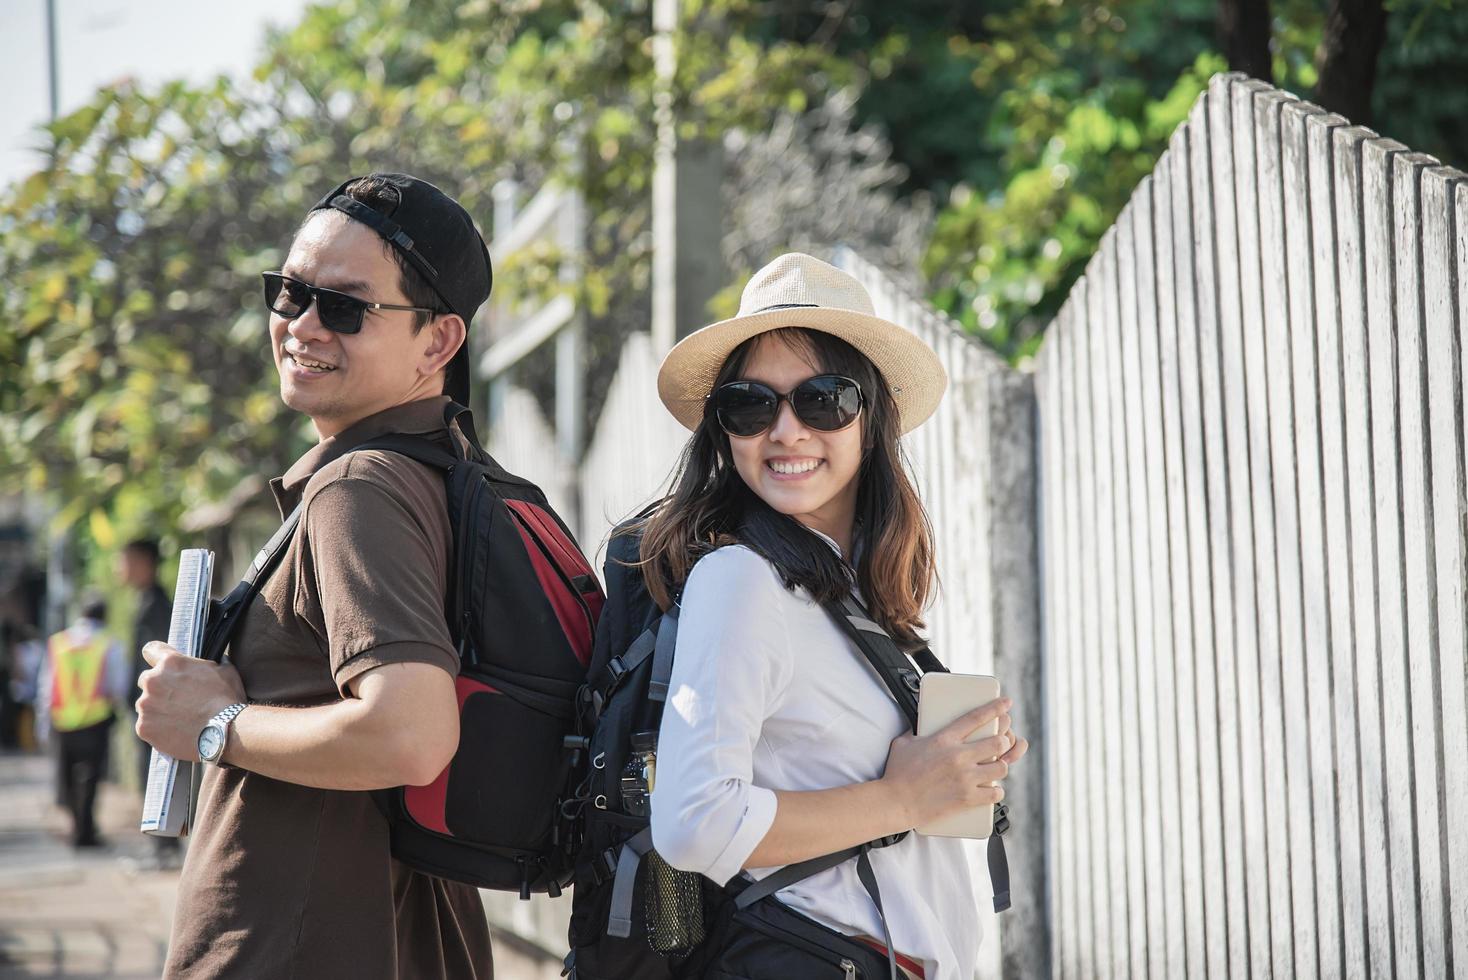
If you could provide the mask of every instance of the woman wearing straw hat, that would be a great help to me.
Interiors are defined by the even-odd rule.
[[[659,395],[678,421],[691,430],[671,495],[639,525],[644,578],[660,606],[681,605],[676,654],[660,736],[652,808],[652,844],[667,863],[737,888],[791,865],[882,839],[952,813],[1002,799],[999,781],[1029,746],[1011,733],[1006,698],[978,708],[938,735],[918,739],[875,671],[822,605],[858,593],[870,617],[904,648],[921,647],[922,613],[935,579],[932,531],[900,456],[899,438],[934,412],[948,380],[934,352],[911,332],[873,315],[870,298],[854,278],[808,255],[785,254],[757,273],[743,293],[739,315],[692,333],[672,350],[659,370]],[[783,887],[771,898],[861,952],[842,957],[840,976],[886,976],[890,970],[933,980],[969,980],[980,941],[967,861],[958,840],[909,834],[900,841]],[[816,976],[797,943],[783,951],[769,932],[738,938],[724,930],[701,959],[709,976]],[[997,717],[999,735],[966,745],[962,739]],[[882,912],[863,879],[871,872],[880,891]],[[731,969],[730,946],[738,946],[744,965]]]

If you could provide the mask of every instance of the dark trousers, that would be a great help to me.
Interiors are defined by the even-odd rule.
[[[113,718],[75,731],[56,732],[58,747],[58,783],[65,806],[72,815],[73,823],[72,843],[76,846],[88,846],[97,842],[94,812],[98,785],[106,771],[109,737]]]

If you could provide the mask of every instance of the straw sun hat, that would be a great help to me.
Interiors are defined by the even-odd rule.
[[[855,278],[828,264],[803,253],[786,253],[756,273],[742,292],[738,316],[703,327],[680,341],[665,357],[658,375],[658,395],[677,421],[689,430],[696,429],[704,416],[704,403],[723,364],[731,352],[743,342],[762,333],[790,326],[818,330],[846,341],[873,362],[891,389],[904,433],[916,428],[934,412],[947,385],[947,374],[932,348],[910,331],[876,315],[868,292]]]

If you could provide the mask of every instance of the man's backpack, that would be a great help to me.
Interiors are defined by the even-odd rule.
[[[613,532],[604,566],[607,602],[592,657],[587,688],[579,703],[581,731],[590,764],[583,782],[568,808],[582,819],[566,968],[570,980],[666,980],[704,975],[710,951],[700,945],[717,946],[733,927],[785,933],[789,942],[815,951],[823,939],[840,942],[833,932],[793,912],[767,909],[777,891],[852,858],[857,860],[859,875],[881,914],[881,899],[865,853],[901,841],[905,833],[789,866],[751,885],[738,877],[722,888],[703,876],[673,870],[652,850],[647,785],[639,777],[639,757],[654,751],[673,666],[678,620],[678,605],[663,613],[650,597],[638,563],[640,538],[622,526]],[[927,648],[909,658],[852,598],[826,609],[875,669],[915,730],[920,672],[947,670]],[[1003,804],[998,805],[988,854],[997,912],[1008,907],[1008,873],[1000,836],[1009,826]],[[891,940],[887,937],[889,975],[898,976]]]
[[[576,782],[566,740],[574,732],[574,700],[584,684],[603,597],[596,575],[538,487],[504,470],[478,446],[467,410],[452,404],[446,408],[445,424],[457,424],[471,446],[466,453],[414,436],[388,434],[352,449],[397,452],[441,471],[445,480],[453,542],[446,613],[461,662],[456,684],[460,717],[460,743],[451,763],[430,785],[385,790],[376,796],[389,820],[393,856],[422,872],[487,888],[556,895],[569,880],[577,843],[561,805]],[[211,611],[204,654],[219,661],[246,608],[281,557],[301,517],[298,507],[256,558],[244,580]]]

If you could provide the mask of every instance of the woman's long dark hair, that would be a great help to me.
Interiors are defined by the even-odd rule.
[[[932,528],[907,473],[899,442],[901,420],[887,384],[871,361],[845,341],[824,332],[799,328],[785,328],[753,337],[731,352],[714,383],[715,387],[740,378],[757,343],[766,338],[784,343],[824,371],[856,379],[866,397],[861,417],[863,458],[857,475],[856,536],[861,541],[855,579],[874,619],[905,647],[920,644],[921,617],[935,583]],[[792,518],[771,508],[746,485],[734,466],[728,437],[708,410],[684,449],[675,476],[673,491],[646,517],[628,526],[625,532],[641,534],[640,555],[644,578],[654,600],[665,610],[674,602],[698,558],[725,544],[742,543],[772,563],[788,588],[804,587],[817,602],[841,599],[852,587],[852,571],[826,543]]]

